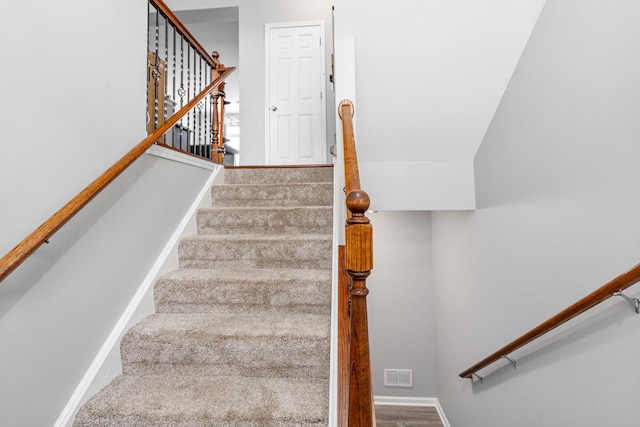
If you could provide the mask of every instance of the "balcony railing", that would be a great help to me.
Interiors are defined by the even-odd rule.
[[[206,51],[174,14],[161,0],[149,0],[147,76],[147,134],[151,134],[161,125],[198,94],[226,69],[220,62],[218,52],[213,52],[210,56]],[[224,81],[190,110],[166,133],[162,137],[161,142],[172,147],[221,163],[224,152],[223,124],[225,100]]]

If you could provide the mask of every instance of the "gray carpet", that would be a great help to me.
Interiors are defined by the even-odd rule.
[[[328,167],[313,168],[225,169],[225,184],[212,189],[212,207],[197,212],[198,234],[184,238],[179,245],[180,269],[159,278],[154,289],[156,312],[125,333],[121,345],[123,373],[87,402],[80,410],[74,422],[75,427],[104,426],[326,426],[328,422],[328,393],[330,320],[332,192],[333,169]]]

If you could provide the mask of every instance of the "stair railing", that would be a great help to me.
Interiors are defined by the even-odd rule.
[[[611,280],[599,288],[523,335],[498,350],[459,374],[460,378],[478,379],[482,381],[483,377],[479,375],[478,371],[501,359],[507,359],[515,368],[517,361],[509,356],[511,353],[581,314],[613,296],[620,296],[633,305],[636,313],[640,313],[640,300],[626,296],[622,291],[640,281],[640,263],[633,268]]]
[[[147,90],[147,133],[151,134],[171,116],[201,91],[222,72],[226,69],[220,62],[218,52],[213,52],[210,56],[207,52],[162,0],[149,0],[148,45]],[[171,130],[162,136],[162,143],[193,154],[222,163],[224,152],[224,82],[178,121]]]
[[[222,163],[224,152],[222,126],[219,119],[224,113],[224,82],[236,67],[226,67],[220,63],[216,51],[210,58],[202,47],[161,0],[150,0],[150,7],[155,7],[157,26],[161,22],[159,15],[163,16],[165,33],[169,34],[168,23],[174,26],[172,32],[174,43],[179,39],[190,46],[187,50],[181,51],[190,61],[181,73],[187,82],[185,92],[180,101],[178,111],[165,116],[166,104],[163,108],[162,120],[158,119],[159,105],[158,93],[161,87],[175,89],[175,93],[182,93],[177,86],[160,85],[158,62],[162,45],[158,43],[159,26],[155,27],[156,39],[154,43],[156,59],[149,72],[148,90],[155,91],[156,95],[152,98],[154,115],[153,128],[148,128],[148,136],[140,142],[120,159],[0,259],[0,283],[41,246],[49,241],[52,236],[149,148],[155,144],[161,144]],[[184,126],[180,124],[191,124],[200,134],[183,146],[176,146],[176,130],[180,131]],[[165,43],[164,58],[168,57],[169,43]],[[196,68],[197,72],[187,71],[193,64],[197,64]],[[192,52],[197,52],[199,59],[192,59]],[[219,104],[218,108],[208,108],[204,104],[213,106]],[[178,75],[174,73],[173,81]]]
[[[345,229],[344,266],[345,275],[340,275],[343,279],[340,284],[341,288],[348,288],[349,320],[350,324],[346,328],[340,321],[346,316],[339,316],[338,328],[342,335],[348,333],[339,345],[339,358],[343,356],[343,366],[339,370],[338,376],[345,379],[339,386],[339,405],[345,405],[338,410],[339,420],[346,421],[350,427],[369,427],[375,425],[375,420],[368,333],[367,303],[366,298],[369,292],[366,286],[366,280],[373,267],[373,251],[372,226],[365,214],[370,205],[369,195],[360,188],[360,183],[353,126],[354,105],[349,101],[345,100],[339,104],[338,114],[342,118],[347,217]],[[345,389],[347,376],[344,371],[348,359],[348,394]],[[343,301],[342,312],[347,302]],[[342,414],[346,409],[347,415]]]
[[[232,67],[224,70],[200,93],[189,101],[175,114],[168,119],[84,189],[24,239],[13,249],[0,259],[0,282],[4,279],[44,243],[48,243],[51,236],[65,224],[126,169],[149,148],[160,141],[164,135],[178,123],[183,117],[222,83],[236,68]]]

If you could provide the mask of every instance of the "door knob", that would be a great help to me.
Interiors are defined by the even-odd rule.
[[[271,110],[275,112],[276,110],[277,112],[277,107],[275,106],[271,106]]]

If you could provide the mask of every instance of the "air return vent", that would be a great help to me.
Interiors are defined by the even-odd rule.
[[[404,369],[384,369],[384,386],[391,387],[413,387],[412,380],[412,370]]]

